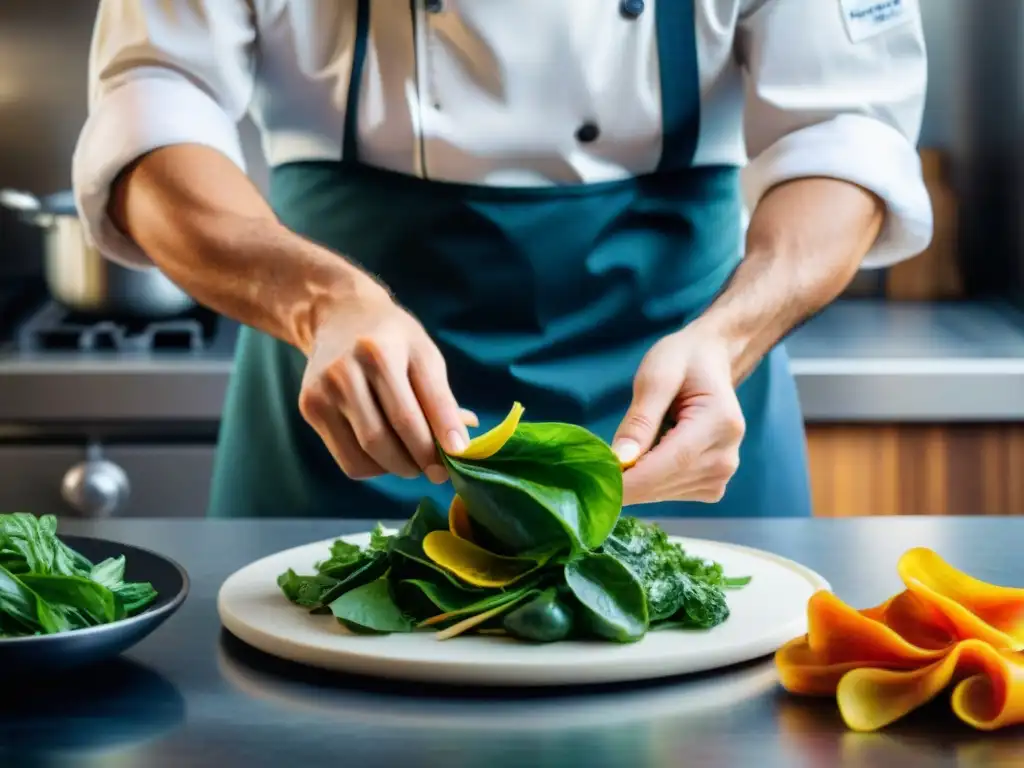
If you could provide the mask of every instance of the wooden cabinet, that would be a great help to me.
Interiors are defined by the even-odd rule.
[[[883,424],[875,425],[808,424],[807,433],[815,515],[835,517],[870,515],[921,515],[1024,514],[1024,424],[938,425]]]

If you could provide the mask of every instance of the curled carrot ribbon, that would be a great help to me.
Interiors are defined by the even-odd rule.
[[[1024,590],[984,583],[950,566],[931,550],[916,547],[902,555],[897,568],[906,589],[878,606],[857,611],[824,590],[813,595],[808,604],[808,633],[787,643],[776,654],[775,661],[782,686],[791,693],[810,696],[835,696],[843,719],[852,730],[873,731],[890,724],[936,697],[952,684],[951,708],[964,722],[980,730],[993,730],[1024,721]]]

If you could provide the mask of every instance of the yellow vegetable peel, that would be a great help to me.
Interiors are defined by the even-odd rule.
[[[470,460],[480,460],[489,458],[496,454],[507,442],[516,430],[525,409],[519,402],[515,402],[509,413],[502,422],[487,432],[472,439],[466,449],[461,452],[448,454],[456,458]]]
[[[473,586],[496,588],[507,586],[537,567],[538,563],[534,560],[497,555],[455,535],[450,531],[432,531],[423,540],[423,551],[431,561]]]

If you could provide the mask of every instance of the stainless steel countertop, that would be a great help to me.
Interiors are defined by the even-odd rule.
[[[1000,303],[898,304],[873,300],[840,300],[793,333],[787,343],[807,422],[878,421],[925,422],[1024,421],[1024,312]],[[218,421],[231,367],[235,325],[225,324],[224,331],[211,350],[198,354],[115,355],[51,353],[28,355],[0,348],[0,422],[67,421]]]
[[[7,695],[0,704],[0,765],[108,765],[258,767],[283,765],[510,767],[548,768],[582,766],[777,768],[939,768],[1024,765],[1024,732],[1019,728],[993,734],[976,733],[951,715],[947,696],[878,734],[857,734],[844,729],[834,701],[799,699],[781,691],[770,659],[716,672],[643,684],[526,691],[414,686],[325,673],[272,659],[241,644],[220,629],[215,598],[225,577],[260,557],[294,546],[368,528],[372,521],[173,521],[61,522],[65,532],[106,538],[157,549],[181,563],[190,574],[193,589],[181,610],[110,669],[89,675],[69,674],[50,684],[33,678],[31,697],[38,705],[26,708],[23,694]],[[680,520],[662,522],[671,533],[757,547],[794,559],[823,574],[841,599],[857,607],[873,605],[902,588],[895,567],[901,553],[914,546],[929,546],[958,567],[995,584],[1024,585],[1024,563],[1019,556],[1024,518],[915,518]]]

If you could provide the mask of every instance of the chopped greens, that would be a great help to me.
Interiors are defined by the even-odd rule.
[[[721,565],[689,554],[655,524],[622,515],[622,469],[608,445],[581,427],[557,423],[519,423],[522,408],[517,403],[503,423],[476,439],[458,456],[441,453],[457,494],[447,514],[426,498],[398,532],[389,536],[378,523],[365,547],[337,539],[309,576],[288,569],[277,580],[287,600],[314,613],[331,614],[345,627],[358,635],[434,630],[440,640],[471,632],[506,635],[529,642],[589,639],[626,643],[637,642],[653,629],[707,630],[725,622],[730,614],[725,592],[746,586],[750,577],[726,576]]]
[[[26,513],[0,514],[0,638],[51,634],[111,623],[142,611],[155,600],[157,593],[151,584],[124,582],[125,559],[122,555],[95,564],[62,542],[56,535],[57,519],[53,516],[36,516]]]

